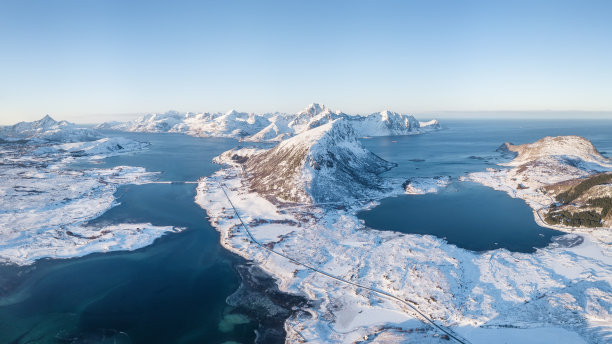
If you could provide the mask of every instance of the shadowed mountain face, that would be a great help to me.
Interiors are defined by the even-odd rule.
[[[363,148],[357,140],[351,125],[344,119],[337,119],[314,129],[308,130],[292,138],[282,142],[274,148],[250,158],[245,164],[249,184],[252,190],[280,201],[309,203],[316,202],[335,202],[349,199],[366,198],[373,193],[383,190],[384,186],[379,174],[396,166]]]

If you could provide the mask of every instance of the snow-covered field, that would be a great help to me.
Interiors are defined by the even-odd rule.
[[[56,122],[48,116],[42,120],[32,123],[21,123],[15,126],[6,128],[2,131],[20,139],[6,142],[0,145],[0,262],[23,265],[30,264],[41,258],[66,258],[80,256],[95,252],[136,249],[148,245],[166,232],[179,230],[177,228],[154,226],[148,223],[136,224],[121,224],[98,227],[87,226],[88,222],[117,204],[113,194],[120,185],[145,183],[154,180],[155,174],[138,167],[122,166],[105,169],[93,169],[77,170],[69,168],[68,164],[78,159],[100,159],[111,155],[132,152],[145,148],[148,144],[121,138],[101,138],[97,132],[86,129],[82,130],[66,122]],[[83,132],[88,135],[75,135]]]
[[[433,236],[411,235],[365,228],[355,214],[372,203],[350,201],[327,205],[274,203],[249,188],[248,180],[236,164],[200,180],[196,201],[209,214],[212,223],[221,234],[222,245],[233,252],[252,260],[277,279],[280,290],[301,294],[313,300],[312,307],[296,313],[286,323],[289,342],[389,342],[428,343],[447,342],[444,333],[422,322],[423,318],[405,305],[363,287],[373,288],[407,301],[437,324],[448,327],[472,343],[609,343],[612,339],[612,238],[610,232],[571,234],[561,237],[552,244],[531,254],[510,252],[503,249],[477,253],[461,249]],[[253,242],[246,228],[264,247]],[[398,194],[403,191],[399,188],[386,195]],[[318,273],[306,265],[330,275]]]

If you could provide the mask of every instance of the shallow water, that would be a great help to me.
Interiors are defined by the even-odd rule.
[[[533,142],[545,136],[576,135],[587,137],[601,153],[612,152],[612,121],[443,121],[444,128],[440,131],[423,135],[373,138],[361,140],[366,147],[386,160],[398,163],[398,167],[388,172],[384,176],[404,178],[416,177],[451,176],[454,180],[447,189],[437,194],[419,195],[406,195],[385,199],[376,207],[358,214],[371,228],[397,231],[405,233],[434,235],[460,247],[476,251],[484,251],[502,247],[516,252],[533,252],[535,247],[546,247],[553,236],[564,233],[540,227],[535,223],[531,209],[521,200],[509,198],[505,193],[472,183],[457,182],[457,178],[469,172],[482,171],[508,159],[495,150],[506,141],[518,144]]]

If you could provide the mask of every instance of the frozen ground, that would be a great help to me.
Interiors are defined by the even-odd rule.
[[[408,180],[403,184],[406,194],[415,194],[437,193],[441,189],[445,187],[449,184],[451,180],[449,176],[438,176],[436,177],[418,177],[412,178]]]
[[[77,170],[69,168],[68,164],[76,159],[100,159],[110,155],[127,153],[145,148],[148,144],[121,138],[101,138],[95,131],[81,130],[66,122],[56,122],[46,117],[32,124],[24,123],[3,130],[15,136],[28,138],[0,143],[0,262],[24,265],[30,264],[41,258],[66,258],[80,256],[95,252],[136,249],[147,245],[166,232],[179,230],[172,227],[159,227],[147,223],[137,224],[122,224],[99,227],[88,226],[86,222],[105,212],[116,204],[114,193],[119,185],[145,183],[154,179],[156,175],[138,167],[122,166],[106,169],[93,169]],[[27,136],[14,128],[25,128]],[[83,132],[88,133],[86,137],[75,135]]]
[[[407,301],[436,323],[450,328],[471,343],[608,343],[612,341],[612,236],[609,232],[569,234],[532,254],[510,252],[502,249],[479,253],[463,250],[432,236],[413,235],[368,229],[355,215],[359,211],[371,202],[337,202],[333,204],[292,204],[274,203],[250,190],[240,168],[234,165],[200,180],[196,201],[209,214],[212,223],[221,234],[222,246],[255,262],[277,279],[279,287],[286,292],[301,294],[313,300],[312,307],[298,312],[286,322],[289,342],[388,342],[427,343],[448,342],[443,333],[421,322],[422,318],[406,306],[368,290],[313,271],[304,264],[349,282],[377,289]],[[254,243],[234,211],[229,200],[253,235],[266,249]],[[400,187],[386,195],[402,193]],[[285,256],[272,253],[268,248]]]

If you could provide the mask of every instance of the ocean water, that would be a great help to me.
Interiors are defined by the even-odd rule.
[[[258,322],[229,305],[225,301],[240,285],[240,278],[235,269],[234,264],[245,264],[244,260],[224,250],[219,243],[219,235],[208,223],[205,211],[194,203],[195,184],[149,184],[121,186],[116,193],[118,205],[90,223],[150,222],[156,225],[173,225],[187,228],[183,232],[167,234],[152,245],[135,251],[94,254],[80,258],[61,260],[43,260],[29,267],[0,267],[0,343],[219,343],[228,342],[253,343]],[[149,151],[107,158],[102,164],[76,163],[71,168],[98,167],[110,167],[120,165],[142,166],[152,171],[163,171],[160,180],[196,180],[200,177],[211,174],[220,167],[210,162],[213,157],[237,144],[233,139],[203,139],[175,134],[120,133],[119,135],[152,142]]]
[[[533,142],[545,136],[574,135],[582,136],[592,141],[596,148],[605,155],[612,158],[612,119],[595,121],[511,120],[451,120],[441,121],[442,130],[420,135],[384,137],[379,137],[361,140],[365,147],[386,160],[398,163],[398,166],[383,175],[394,177],[408,177],[446,175],[455,178],[469,172],[482,171],[487,167],[493,167],[497,163],[504,160],[496,150],[505,142],[516,144]]]
[[[91,223],[150,222],[154,224],[186,227],[186,231],[165,235],[152,245],[135,251],[98,254],[73,259],[40,261],[29,267],[0,266],[0,343],[253,343],[258,322],[255,317],[227,304],[225,299],[239,287],[240,279],[234,266],[247,262],[221,248],[218,234],[208,223],[205,212],[194,203],[195,184],[150,184],[123,186],[115,193],[120,203]],[[503,194],[474,184],[453,182],[446,190],[437,195],[403,196],[384,200],[367,215],[377,221],[376,226],[401,231],[437,235],[473,250],[489,249],[492,245],[526,251],[548,243],[552,234],[536,226],[526,205]],[[612,152],[612,122],[460,121],[443,121],[444,129],[424,135],[363,139],[367,148],[399,166],[385,174],[394,177],[405,177],[447,175],[455,178],[468,172],[484,170],[502,159],[495,149],[505,141],[516,143],[532,142],[543,136],[575,134],[587,137],[602,151]],[[75,163],[71,168],[108,167],[120,165],[144,166],[151,171],[161,171],[160,180],[194,181],[215,171],[220,167],[210,162],[214,156],[239,144],[231,139],[203,139],[174,134],[119,133],[119,135],[152,142],[148,151],[105,159],[101,164]],[[500,220],[511,229],[501,230],[502,237],[489,239],[481,246],[479,239],[484,231],[494,228]]]
[[[398,167],[388,172],[384,176],[403,178],[418,177],[451,176],[452,182],[448,187],[437,194],[418,195],[406,195],[385,199],[377,206],[358,215],[371,228],[396,231],[405,233],[434,235],[450,243],[469,250],[480,251],[502,248],[518,252],[532,252],[537,248],[548,246],[552,237],[564,233],[540,227],[535,223],[531,209],[521,200],[510,198],[507,194],[470,182],[459,182],[456,178],[470,172],[482,171],[508,159],[495,150],[505,142],[520,144],[532,142],[546,136],[577,135],[589,138],[602,154],[612,151],[612,121],[484,121],[468,120],[464,121],[444,121],[442,130],[422,135],[374,138],[361,140],[365,147],[387,160],[398,163]]]

